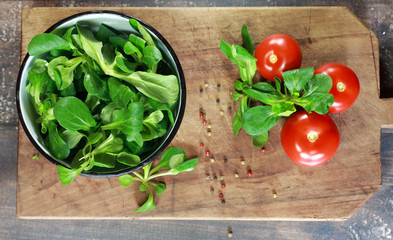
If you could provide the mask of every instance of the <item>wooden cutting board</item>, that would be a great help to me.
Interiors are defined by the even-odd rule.
[[[194,171],[160,179],[166,183],[167,189],[163,195],[155,198],[156,210],[143,213],[132,213],[145,198],[136,184],[126,188],[120,185],[117,178],[103,179],[77,177],[72,184],[65,186],[59,182],[56,167],[41,156],[38,162],[31,157],[37,152],[27,138],[22,128],[19,128],[17,201],[17,216],[23,218],[121,218],[144,219],[236,219],[273,220],[277,219],[292,220],[343,220],[348,218],[368,199],[377,191],[381,184],[380,153],[380,130],[382,125],[392,123],[393,104],[391,100],[380,100],[379,95],[379,65],[378,40],[373,32],[366,28],[346,7],[307,7],[265,8],[248,8],[105,8],[126,13],[144,20],[157,29],[172,45],[180,60],[185,74],[187,89],[187,105],[182,125],[171,145],[183,148],[189,157],[200,157],[200,162]],[[303,67],[317,67],[323,63],[338,62],[347,65],[355,71],[360,79],[361,91],[358,99],[351,109],[343,113],[332,115],[341,132],[341,144],[335,156],[327,164],[314,168],[299,167],[290,161],[281,147],[279,135],[284,118],[272,129],[265,153],[251,146],[250,138],[243,132],[235,139],[232,134],[232,119],[238,106],[232,102],[233,83],[238,77],[238,69],[219,50],[220,39],[232,44],[241,44],[240,30],[246,23],[256,44],[271,34],[282,33],[291,35],[299,42],[303,55]],[[22,25],[22,58],[26,52],[28,43],[34,35],[44,31],[58,20],[80,12],[95,9],[81,8],[23,8]],[[207,121],[211,124],[211,137],[207,135],[208,128],[202,125],[199,116],[200,107],[204,109]],[[208,149],[216,160],[213,164],[204,154]],[[218,198],[219,192],[224,194],[225,205]],[[252,170],[253,176],[247,176],[247,170]],[[227,185],[223,191],[220,186],[223,182]],[[205,178],[206,174],[211,176],[210,181]],[[240,175],[237,179],[234,175],[235,171]],[[198,146],[204,142],[204,149]]]

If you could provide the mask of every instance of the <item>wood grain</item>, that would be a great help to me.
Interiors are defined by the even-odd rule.
[[[56,167],[41,157],[38,161],[31,160],[35,151],[20,126],[18,156],[17,215],[22,218],[123,218],[158,219],[231,219],[274,220],[278,219],[295,220],[343,220],[349,218],[381,185],[380,152],[380,130],[382,125],[392,123],[391,114],[393,106],[390,100],[379,100],[379,66],[378,41],[375,35],[368,29],[346,8],[336,7],[258,8],[123,8],[113,9],[141,18],[161,32],[173,47],[181,62],[187,82],[187,105],[182,125],[172,144],[183,148],[190,157],[200,156],[200,162],[194,172],[161,179],[167,186],[166,192],[156,199],[157,210],[139,214],[131,212],[143,201],[137,185],[124,189],[116,179],[96,179],[79,177],[70,185],[64,186],[58,181]],[[240,31],[242,24],[247,24],[255,43],[274,33],[285,33],[294,37],[299,43],[303,53],[303,67],[316,67],[327,62],[337,62],[347,65],[355,71],[360,79],[361,91],[358,99],[351,109],[344,113],[332,115],[338,126],[341,134],[341,142],[338,152],[327,164],[314,168],[299,167],[290,161],[281,148],[279,134],[283,119],[272,129],[265,153],[251,146],[250,138],[243,132],[235,139],[232,134],[232,118],[238,106],[232,102],[233,83],[238,75],[237,68],[219,51],[219,41],[224,40],[232,44],[241,44]],[[22,23],[22,57],[26,52],[27,44],[34,35],[44,31],[58,20],[76,13],[92,9],[84,8],[31,8],[23,10]],[[212,137],[207,136],[207,130],[199,120],[199,108],[205,109],[207,121],[212,125]],[[205,180],[205,174],[224,176],[225,190],[220,189],[221,180]],[[213,164],[203,154],[208,148],[216,160]],[[227,204],[222,204],[218,197],[220,190],[224,195]],[[246,175],[248,168],[254,172],[251,178]],[[198,148],[201,141],[206,145],[205,149]],[[239,164],[243,158],[246,162],[245,166]],[[239,173],[239,178],[234,177],[234,171]],[[277,198],[273,198],[273,191],[277,193]],[[221,103],[216,103],[218,97]]]

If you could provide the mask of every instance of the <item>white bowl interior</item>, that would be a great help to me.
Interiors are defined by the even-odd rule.
[[[39,58],[43,56],[28,56],[23,70],[21,74],[18,99],[19,97],[20,111],[26,127],[31,136],[39,147],[48,155],[61,164],[70,166],[66,162],[56,159],[47,148],[45,144],[40,130],[41,126],[35,122],[37,115],[31,102],[30,98],[25,89],[28,81],[27,79],[27,75],[34,62],[35,58]],[[81,25],[88,25],[92,30],[96,31],[101,24],[103,23],[119,31],[130,33],[136,31],[129,25],[129,19],[124,16],[112,13],[91,13],[78,16],[59,25],[56,29],[56,31],[66,30],[77,23]],[[182,99],[182,94],[186,94],[181,91],[180,74],[176,66],[175,60],[168,49],[156,35],[151,30],[147,29],[155,41],[157,42],[162,53],[167,62],[170,66],[174,74],[176,74],[179,81],[179,85],[180,89],[179,94],[179,100]],[[175,127],[171,126],[155,151],[141,161],[148,159],[158,151],[165,142]],[[175,112],[175,122],[178,122],[180,108],[181,104],[179,104]]]

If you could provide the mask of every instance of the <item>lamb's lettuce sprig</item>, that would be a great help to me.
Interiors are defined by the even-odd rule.
[[[318,74],[314,75],[314,68],[303,68],[291,70],[282,73],[283,80],[276,77],[274,83],[264,81],[253,83],[257,68],[257,59],[253,57],[253,41],[248,32],[246,25],[243,25],[242,32],[242,36],[244,47],[237,45],[230,45],[224,41],[221,41],[220,46],[221,51],[234,63],[238,66],[239,70],[240,80],[236,80],[234,84],[235,90],[233,96],[233,101],[239,101],[239,108],[233,119],[233,131],[235,138],[242,127],[247,134],[251,135],[253,145],[257,147],[263,147],[266,143],[268,139],[268,132],[277,122],[280,118],[289,116],[297,110],[296,106],[302,107],[308,112],[316,112],[320,114],[327,114],[330,106],[334,103],[333,95],[329,94],[332,84],[331,78],[327,75]]]
[[[162,176],[175,175],[179,174],[181,172],[188,172],[194,170],[197,164],[199,159],[197,158],[186,160],[186,156],[185,152],[181,149],[177,147],[171,147],[166,150],[162,156],[158,164],[153,167],[153,162],[143,167],[143,173],[133,172],[132,175],[128,174],[120,176],[119,181],[122,186],[127,187],[134,181],[139,181],[140,185],[139,189],[143,192],[148,192],[148,197],[145,203],[139,208],[133,211],[136,212],[142,212],[155,209],[154,199],[154,195],[153,188],[159,197],[166,189],[166,185],[163,183],[152,182],[152,180]]]

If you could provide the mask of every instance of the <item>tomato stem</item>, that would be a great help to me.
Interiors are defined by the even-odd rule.
[[[316,141],[319,137],[318,133],[314,132],[311,132],[307,134],[307,139],[312,143]]]
[[[274,64],[275,63],[276,63],[278,59],[276,55],[274,54],[272,54],[271,56],[270,54],[269,61]]]
[[[344,92],[346,87],[344,83],[340,82],[338,82],[336,86],[337,90],[340,92]]]

